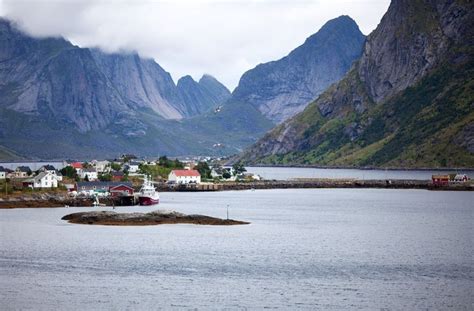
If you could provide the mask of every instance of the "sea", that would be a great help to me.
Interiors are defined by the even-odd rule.
[[[13,209],[0,211],[0,310],[260,310],[267,309],[290,310],[474,310],[474,192],[383,189],[282,189],[272,190],[205,192],[162,192],[160,205],[153,207],[116,207],[117,212],[151,211],[157,209],[174,210],[190,214],[200,214],[249,221],[251,225],[229,226],[192,225],[188,224],[133,227],[101,226],[70,224],[60,218],[72,212],[113,209],[111,207],[87,208]]]

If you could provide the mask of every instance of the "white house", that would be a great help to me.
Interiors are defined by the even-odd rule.
[[[1,165],[0,168],[0,179],[6,179],[6,171]]]
[[[88,181],[94,181],[98,180],[98,174],[95,168],[85,168],[79,173],[79,177],[83,179],[86,179],[87,176]]]
[[[92,166],[95,168],[98,173],[110,172],[110,162],[106,160],[100,161],[94,160],[92,161],[91,162]]]
[[[33,188],[56,188],[58,185],[58,183],[55,175],[54,175],[49,172],[41,172],[36,176],[32,178],[25,180],[24,183]]]
[[[469,179],[469,177],[465,174],[457,174],[454,178],[454,182],[459,183],[467,182]]]
[[[126,170],[127,168],[128,172],[134,174],[138,172],[139,171],[139,167],[140,163],[136,162],[130,162],[130,163],[126,165]]]
[[[168,176],[168,180],[169,182],[173,182],[177,184],[184,184],[195,183],[197,184],[201,182],[201,177],[200,173],[196,170],[172,170]]]

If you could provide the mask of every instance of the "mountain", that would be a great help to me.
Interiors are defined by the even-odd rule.
[[[367,38],[362,56],[340,82],[330,87],[298,115],[278,126],[245,152],[240,159],[248,163],[299,164],[358,166],[413,167],[474,167],[474,15],[473,5],[470,1],[432,0],[393,0],[379,25]]]
[[[366,37],[361,33],[356,23],[349,16],[341,16],[328,22],[315,34],[306,39],[304,44],[295,49],[287,56],[279,60],[259,65],[253,69],[246,72],[241,78],[238,86],[232,94],[232,98],[237,101],[250,103],[274,123],[280,123],[285,120],[303,110],[307,104],[313,100],[331,84],[340,80],[350,68],[354,60],[360,57]]]
[[[208,75],[203,76],[198,83],[187,77],[188,83],[175,85],[170,75],[153,60],[141,58],[135,53],[121,53],[107,54],[95,49],[80,48],[61,38],[49,38],[35,39],[21,32],[9,21],[0,18],[0,144],[6,151],[4,157],[18,153],[18,157],[37,157],[46,159],[70,157],[105,157],[127,152],[146,155],[166,154],[171,155],[194,154],[211,154],[217,151],[213,146],[220,139],[220,134],[213,131],[194,133],[189,131],[183,119],[207,113],[230,97],[230,93],[220,82]],[[231,143],[217,153],[231,153],[241,150],[240,137],[234,137]],[[263,134],[266,127],[258,133]],[[245,138],[252,133],[245,133]]]
[[[217,106],[223,103],[232,96],[231,95],[228,89],[213,77],[209,75],[203,75],[199,81],[199,82],[194,81],[191,76],[185,76],[178,80],[177,87],[182,97],[185,106],[187,110],[186,116],[192,116],[199,115],[212,110]]]

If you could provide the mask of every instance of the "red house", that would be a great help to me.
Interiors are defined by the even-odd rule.
[[[448,185],[449,184],[450,176],[448,175],[432,175],[432,183],[435,185],[440,185],[440,186],[444,185]]]
[[[110,187],[109,190],[110,195],[113,197],[127,196],[131,196],[134,194],[134,190],[133,188],[129,186],[124,184],[120,184],[120,185]]]

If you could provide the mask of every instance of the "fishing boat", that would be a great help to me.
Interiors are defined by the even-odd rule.
[[[146,177],[145,175],[143,184],[139,192],[138,198],[139,200],[139,205],[143,205],[145,206],[158,204],[159,202],[159,193],[157,192],[156,191],[154,186],[147,176]]]

